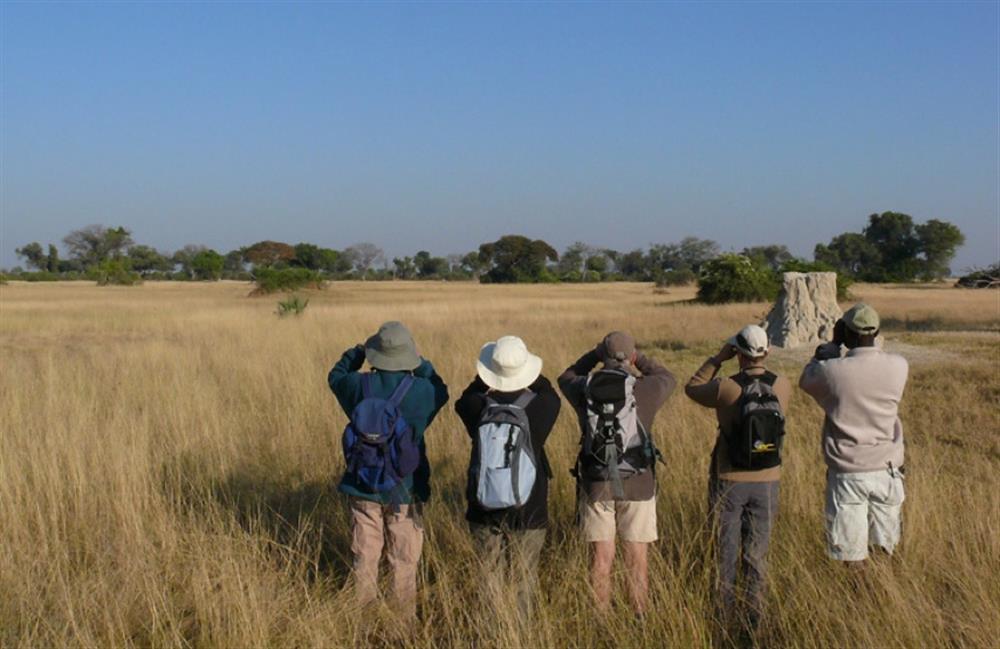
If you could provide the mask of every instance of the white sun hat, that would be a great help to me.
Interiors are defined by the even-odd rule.
[[[542,366],[542,359],[530,353],[522,340],[515,336],[504,336],[493,342],[489,342],[482,347],[477,362],[477,371],[479,376],[488,387],[503,392],[511,392],[523,389],[531,385],[539,376]]]
[[[760,358],[767,354],[769,346],[768,338],[764,329],[757,325],[748,325],[739,332],[728,340],[729,344],[734,346],[739,352],[748,357],[753,358]]]

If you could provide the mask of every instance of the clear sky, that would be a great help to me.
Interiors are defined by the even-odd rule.
[[[2,2],[2,17],[2,206],[0,266],[18,264],[13,249],[31,241],[57,242],[70,230],[91,223],[127,226],[137,241],[170,251],[190,242],[227,250],[266,238],[341,248],[366,239],[397,255],[426,249],[438,254],[465,252],[509,232],[544,238],[560,250],[575,240],[623,250],[691,235],[715,239],[726,249],[777,242],[811,258],[812,246],[846,230],[860,231],[870,213],[892,210],[953,221],[968,237],[952,268],[991,263],[1000,257],[1000,17],[997,3],[485,4],[20,4]]]

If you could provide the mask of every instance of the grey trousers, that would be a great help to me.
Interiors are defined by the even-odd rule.
[[[767,556],[771,530],[777,515],[779,498],[779,482],[736,482],[712,478],[709,487],[709,505],[716,522],[718,565],[718,592],[720,611],[724,619],[732,620],[742,608],[748,621],[755,626],[763,615],[766,590]],[[736,589],[737,577],[741,571],[743,579],[742,595],[737,597]]]
[[[481,593],[489,600],[494,599],[506,588],[513,588],[516,594],[519,616],[522,621],[527,621],[532,616],[540,555],[545,541],[546,529],[504,530],[490,526],[470,523],[470,530],[477,547],[483,572],[480,582]]]

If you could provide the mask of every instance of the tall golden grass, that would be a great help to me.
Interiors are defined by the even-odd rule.
[[[456,397],[472,377],[480,344],[512,332],[543,357],[550,379],[613,328],[627,329],[682,381],[735,329],[764,315],[766,304],[711,307],[687,303],[691,288],[658,295],[648,285],[503,286],[433,283],[337,283],[315,294],[302,317],[278,319],[273,298],[247,298],[246,284],[150,284],[135,288],[98,288],[80,283],[29,285],[14,282],[0,288],[0,646],[341,647],[366,646],[601,647],[711,646],[713,565],[706,518],[706,470],[715,432],[712,414],[676,393],[661,412],[654,431],[669,465],[659,472],[659,532],[651,564],[652,611],[640,624],[621,601],[612,617],[601,620],[591,607],[586,585],[586,551],[573,529],[574,486],[568,473],[578,436],[570,411],[564,409],[547,448],[554,467],[550,528],[541,579],[541,603],[534,623],[525,629],[504,613],[490,616],[476,599],[475,555],[463,518],[468,439],[449,403],[427,434],[435,494],[426,511],[427,536],[420,577],[420,624],[399,630],[388,613],[359,611],[344,588],[349,561],[345,504],[334,488],[342,468],[338,439],[345,421],[326,385],[326,372],[344,348],[363,340],[384,320],[399,319],[410,325],[422,354],[432,360]],[[911,377],[902,409],[908,456],[904,543],[896,561],[876,565],[860,590],[823,553],[823,468],[819,445],[820,410],[798,391],[792,403],[780,511],[771,551],[771,616],[760,640],[772,647],[993,647],[1000,637],[1000,409],[1000,305],[996,292],[858,286],[853,290],[903,326],[886,336],[911,358]],[[802,354],[776,353],[771,365],[794,379],[801,368]]]

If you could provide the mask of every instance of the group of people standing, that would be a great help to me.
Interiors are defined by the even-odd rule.
[[[360,603],[376,599],[378,570],[384,549],[392,574],[392,599],[399,616],[413,620],[416,615],[416,573],[424,539],[422,509],[429,496],[429,470],[424,433],[449,398],[447,387],[430,362],[420,357],[410,333],[400,322],[388,322],[365,342],[347,350],[329,373],[328,384],[350,420],[343,437],[346,471],[338,489],[348,496],[352,526],[353,582]],[[663,365],[637,351],[634,338],[616,330],[580,357],[557,378],[558,389],[577,414],[581,446],[572,472],[577,480],[577,518],[581,535],[590,546],[590,585],[596,607],[604,613],[610,608],[616,537],[622,542],[630,604],[640,617],[648,608],[647,548],[657,540],[655,471],[662,458],[652,435],[654,419],[676,386],[676,378]],[[483,345],[476,363],[477,375],[454,405],[471,439],[466,517],[482,568],[479,584],[485,597],[513,589],[522,620],[532,615],[538,567],[548,525],[548,483],[553,475],[544,447],[563,403],[553,384],[542,373],[542,360],[513,335]],[[821,442],[827,467],[826,532],[830,557],[856,567],[867,559],[870,546],[890,555],[899,541],[903,496],[903,442],[898,410],[908,371],[906,360],[878,346],[879,316],[864,303],[853,306],[835,326],[832,341],[818,347],[798,383],[825,411]],[[747,325],[701,365],[684,387],[688,398],[716,412],[718,431],[711,459],[708,497],[718,556],[718,607],[722,623],[757,626],[763,616],[769,539],[777,515],[785,418],[792,392],[790,380],[767,370],[768,337],[758,325]],[[721,368],[735,358],[739,369],[726,377]],[[742,591],[737,593],[738,573],[742,572]]]

